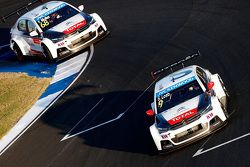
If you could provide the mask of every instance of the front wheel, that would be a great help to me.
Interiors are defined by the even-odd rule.
[[[43,45],[42,46],[43,52],[47,61],[50,62],[50,63],[54,61],[54,59],[50,51],[47,46]]]
[[[15,51],[16,56],[19,61],[24,61],[24,56],[19,47],[15,42],[13,49],[14,53]]]

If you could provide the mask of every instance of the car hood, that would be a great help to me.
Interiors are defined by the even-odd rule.
[[[86,25],[87,25],[87,18],[82,14],[80,13],[70,18],[55,26],[49,29],[49,31],[61,32],[67,35],[68,34],[69,34]]]
[[[206,95],[206,93],[204,93],[191,99],[180,104],[165,111],[159,114],[171,125],[174,125],[178,123],[183,121],[184,119],[188,119],[194,116],[200,112],[201,111],[202,111],[210,105],[211,101],[211,97]]]

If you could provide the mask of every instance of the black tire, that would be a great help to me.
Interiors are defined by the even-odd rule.
[[[50,51],[46,45],[45,47],[44,43],[42,46],[43,52],[47,61],[51,63],[54,62],[54,59]]]
[[[19,61],[24,61],[25,58],[18,45],[15,43],[13,47],[13,51],[15,52],[16,56]]]

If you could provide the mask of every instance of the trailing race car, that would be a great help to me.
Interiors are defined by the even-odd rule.
[[[228,119],[227,106],[228,93],[219,74],[212,74],[207,70],[196,65],[192,65],[181,69],[168,75],[155,83],[154,96],[154,101],[151,105],[152,108],[145,113],[150,116],[155,116],[155,123],[150,128],[151,135],[159,152],[169,152],[182,147],[206,136],[212,133],[225,125]],[[193,58],[200,54],[195,54],[186,58],[156,71],[152,73],[153,77],[166,70],[171,69],[175,66]]]
[[[101,38],[105,36],[108,32],[106,27],[103,21],[97,13],[87,14],[83,12],[84,7],[82,5],[77,8],[65,2],[59,1],[52,1],[43,4],[30,11],[26,13],[17,20],[16,24],[12,27],[11,32],[11,36],[10,45],[12,49],[16,54],[19,60],[23,60],[25,56],[43,56],[49,61],[71,55],[72,54],[89,46]],[[2,18],[3,22],[7,18],[15,13],[15,12],[19,14],[21,10],[27,9],[33,3],[31,3],[26,6],[28,7],[23,7],[12,13]]]

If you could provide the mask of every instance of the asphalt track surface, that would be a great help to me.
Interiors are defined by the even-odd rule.
[[[112,166],[119,167],[136,167],[141,166],[150,167],[162,166],[250,166],[249,153],[250,137],[246,137],[198,156],[192,157],[199,148],[208,149],[250,132],[249,100],[250,96],[249,86],[250,78],[249,56],[250,52],[250,24],[249,20],[250,12],[250,2],[246,0],[163,0],[142,0],[138,1],[132,0],[121,1],[113,0],[100,1],[96,0],[85,0],[84,4],[87,12],[96,12],[100,14],[111,32],[110,36],[96,45],[93,58],[86,70],[68,92],[62,96],[54,106],[50,109],[19,139],[0,157],[0,167],[50,167],[88,167]],[[180,150],[167,155],[156,155],[156,149],[149,133],[148,127],[154,122],[144,114],[153,99],[153,86],[149,87],[153,81],[150,76],[151,71],[181,58],[197,50],[201,52],[202,56],[186,64],[197,64],[221,75],[230,94],[230,107],[231,119],[226,127],[213,135]],[[60,140],[69,132],[75,134],[91,127],[115,118],[126,110],[126,112],[120,119],[63,141]],[[1,13],[11,9],[19,1],[13,0],[8,2],[1,3]],[[14,22],[14,17],[3,27],[7,28]],[[79,5],[82,1],[74,1],[73,4]],[[75,126],[82,118],[84,120]],[[6,29],[0,29],[2,33]],[[91,109],[98,103],[95,109]]]

